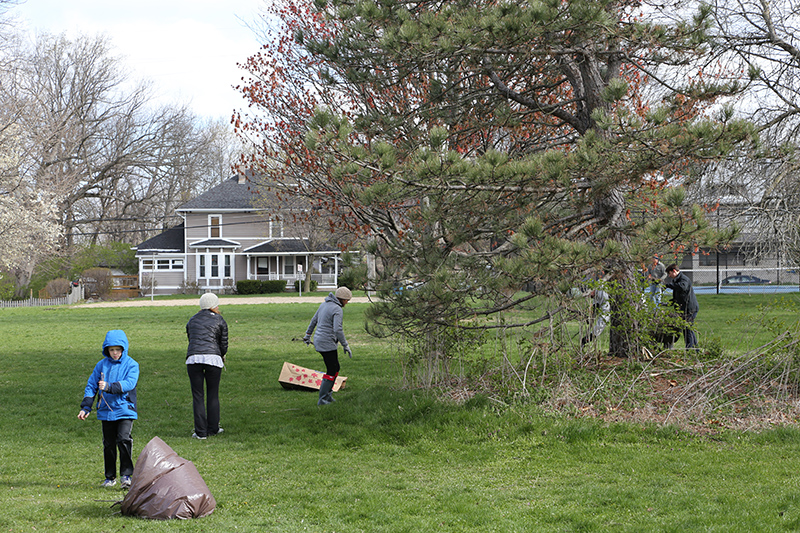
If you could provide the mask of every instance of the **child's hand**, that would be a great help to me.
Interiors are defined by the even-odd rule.
[[[100,380],[98,383],[98,388],[102,391],[107,392],[109,389],[109,384],[103,380]]]
[[[81,410],[78,415],[78,417],[80,420],[84,420],[88,417],[89,413],[83,410]]]

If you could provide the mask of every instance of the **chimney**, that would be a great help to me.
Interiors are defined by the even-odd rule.
[[[246,180],[246,178],[244,174],[239,174],[238,179],[238,184],[241,184],[239,185],[245,184]]]

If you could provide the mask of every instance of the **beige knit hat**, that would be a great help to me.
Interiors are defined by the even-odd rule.
[[[336,289],[335,296],[338,298],[342,300],[349,300],[352,298],[352,294],[350,290],[346,287],[343,286]]]
[[[203,294],[200,298],[200,305],[201,309],[212,309],[218,307],[219,303],[218,295],[208,292]]]

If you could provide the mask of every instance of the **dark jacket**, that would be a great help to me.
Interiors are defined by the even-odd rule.
[[[684,273],[680,273],[674,278],[666,278],[666,287],[673,291],[673,300],[685,314],[695,314],[700,309],[693,289],[691,280]]]
[[[137,419],[137,393],[136,388],[140,371],[138,363],[128,355],[129,342],[123,330],[109,330],[106,335],[102,347],[103,358],[96,365],[87,382],[81,407],[87,413],[91,412],[95,397],[98,396],[97,407],[97,419],[105,421],[114,421],[122,419]],[[110,346],[119,346],[123,347],[123,353],[119,360],[112,359],[106,350]],[[98,382],[101,380],[108,382],[111,389],[105,392],[98,391]]]
[[[208,309],[203,309],[194,315],[188,322],[186,326],[186,331],[189,343],[186,357],[203,354],[225,356],[228,348],[228,329],[227,324],[221,315],[215,313]]]

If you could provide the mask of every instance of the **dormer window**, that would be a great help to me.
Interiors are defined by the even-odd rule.
[[[221,215],[209,215],[209,238],[221,238]]]

